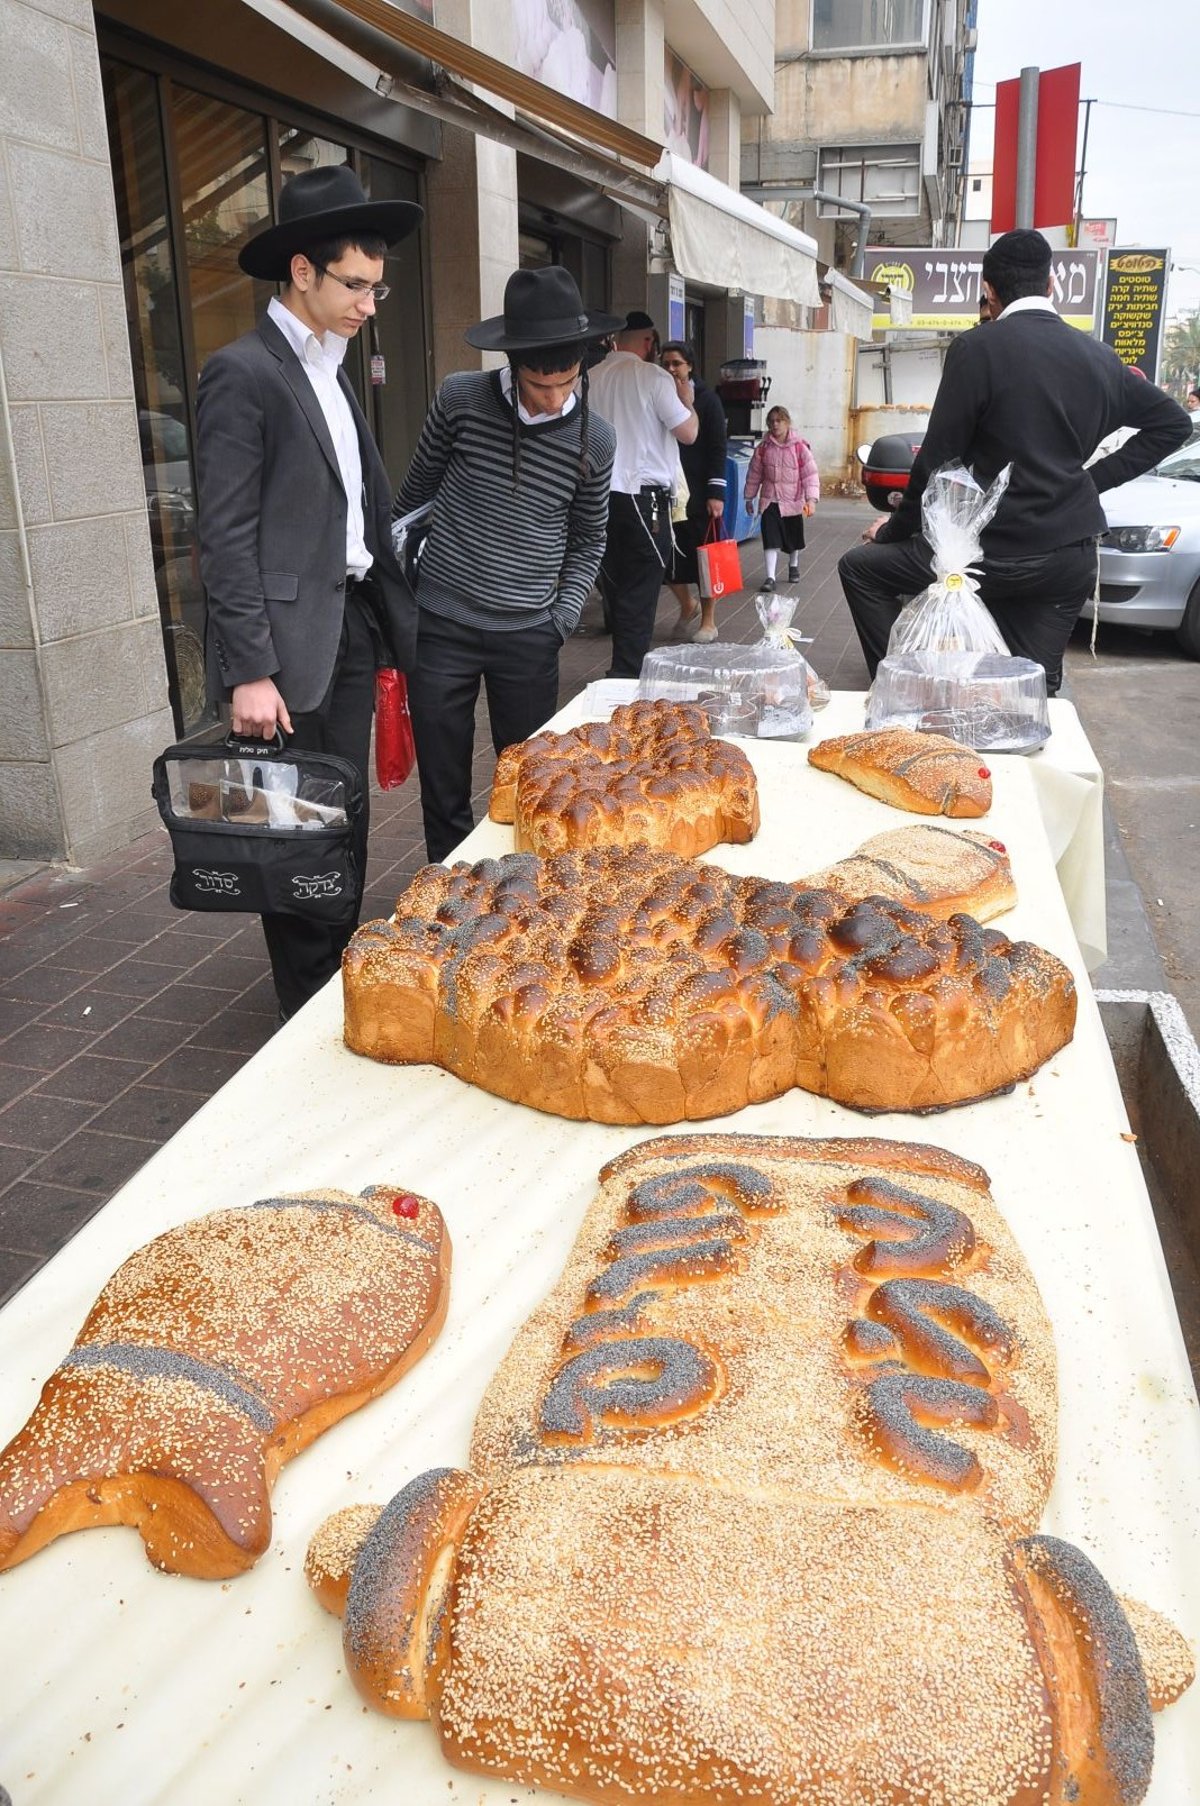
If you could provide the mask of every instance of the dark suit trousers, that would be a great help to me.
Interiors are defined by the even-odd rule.
[[[1024,557],[1009,559],[985,558],[977,574],[981,595],[1011,653],[1040,663],[1046,671],[1048,694],[1055,695],[1061,687],[1063,655],[1072,630],[1084,604],[1093,594],[1097,568],[1097,546],[1092,538]],[[837,568],[872,681],[886,650],[891,629],[905,601],[918,594],[933,580],[933,568],[928,543],[919,535],[902,541],[864,543],[843,555]]]
[[[312,997],[339,969],[342,953],[358,923],[367,858],[370,742],[380,641],[368,590],[348,584],[340,646],[327,692],[316,710],[292,713],[293,732],[288,747],[332,754],[351,762],[363,779],[363,811],[353,843],[359,880],[353,918],[342,925],[330,925],[287,914],[264,915],[261,919],[281,1011],[288,1017]]]
[[[474,827],[471,799],[476,708],[481,680],[485,684],[493,745],[496,752],[537,732],[558,707],[560,635],[552,622],[506,631],[476,629],[422,608],[419,618],[416,664],[407,681],[417,756],[426,842],[429,861],[442,861]]]
[[[659,594],[672,558],[671,500],[667,490],[644,489],[636,496],[614,491],[610,493],[607,538],[599,578],[614,647],[608,677],[637,678],[653,634]]]

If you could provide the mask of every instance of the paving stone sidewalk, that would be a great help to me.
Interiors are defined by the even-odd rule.
[[[87,869],[3,867],[8,883],[0,895],[0,1304],[18,1288],[268,1039],[276,1025],[276,1005],[257,919],[175,912],[166,895],[171,863],[167,835],[160,829]],[[810,524],[799,624],[812,638],[810,661],[834,689],[864,688],[866,672],[836,578],[836,561],[869,516],[864,504],[830,499]],[[396,897],[425,860],[415,776],[398,792],[374,794],[364,919],[391,913]],[[606,670],[610,647],[594,603],[562,655],[562,703]],[[759,636],[752,598],[763,564],[756,539],[742,547],[746,591],[719,614],[723,638],[748,642]],[[485,813],[493,758],[481,710],[474,775],[477,817]],[[655,643],[670,640],[677,611],[671,592],[662,592]]]

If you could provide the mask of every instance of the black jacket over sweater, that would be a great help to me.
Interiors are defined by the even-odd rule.
[[[705,512],[708,499],[724,501],[726,489],[727,425],[720,397],[706,384],[696,377],[694,381],[694,406],[700,430],[694,443],[680,445],[679,453],[684,476],[689,487],[689,512]]]
[[[1104,533],[1106,524],[1098,494],[1149,470],[1187,438],[1192,424],[1185,411],[1155,386],[1132,373],[1111,350],[1048,311],[1031,308],[963,333],[950,347],[924,439],[903,502],[877,533],[878,543],[906,538],[921,533],[921,498],[931,472],[948,463],[964,462],[985,489],[1007,463],[1013,464],[1008,488],[981,542],[986,556],[1007,559],[1046,551]],[[1136,436],[1088,470],[1082,467],[1104,437],[1123,425],[1138,428]]]

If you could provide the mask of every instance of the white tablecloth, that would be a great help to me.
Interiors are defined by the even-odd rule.
[[[311,1600],[300,1574],[307,1538],[329,1512],[355,1500],[381,1501],[427,1466],[465,1463],[471,1421],[486,1382],[517,1327],[558,1275],[603,1162],[643,1138],[640,1131],[563,1122],[490,1097],[435,1069],[376,1066],[344,1050],[336,982],[309,1005],[174,1137],[0,1314],[0,1437],[18,1428],[105,1279],[125,1255],[158,1231],[204,1211],[296,1188],[388,1182],[425,1192],[442,1204],[456,1252],[447,1328],[428,1356],[392,1391],[330,1432],[283,1472],[274,1494],[274,1544],[252,1573],[222,1585],[165,1577],[150,1570],[135,1532],[102,1529],[64,1538],[0,1580],[0,1646],[6,1653],[0,1776],[18,1806],[96,1801],[179,1806],[315,1806],[343,1802],[503,1806],[530,1793],[449,1769],[429,1725],[392,1723],[364,1709],[342,1673],[339,1627]],[[880,1135],[944,1145],[981,1163],[1041,1286],[1057,1335],[1061,1396],[1059,1472],[1042,1528],[1079,1543],[1117,1590],[1153,1603],[1195,1638],[1200,1631],[1200,1436],[1195,1398],[1158,1239],[1104,1037],[1039,817],[1030,761],[998,760],[990,826],[1010,847],[1021,901],[1005,928],[1037,939],[1073,964],[1081,989],[1075,1041],[1015,1094],[933,1117],[865,1117],[799,1092],[722,1120],[720,1127],[775,1135]],[[754,845],[713,854],[731,869],[790,877],[824,864],[901,817],[806,762],[804,748],[749,744],[762,790],[764,829]],[[1160,1717],[1152,1806],[1200,1804],[1200,1688]],[[484,824],[466,847],[471,855],[505,849],[506,831]]]

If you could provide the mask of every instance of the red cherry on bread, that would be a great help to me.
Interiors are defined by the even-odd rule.
[[[400,1194],[393,1200],[392,1207],[395,1214],[407,1219],[416,1219],[419,1213],[419,1200],[411,1194]]]

